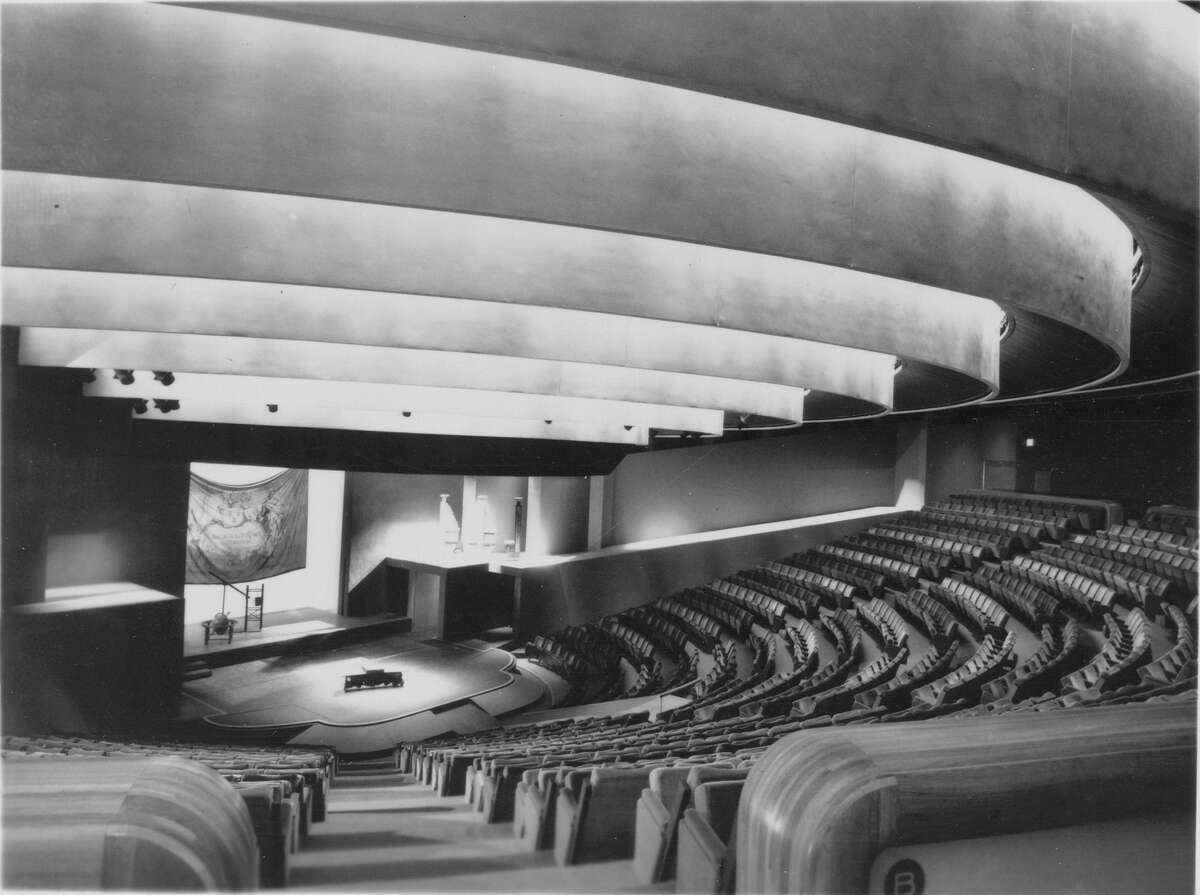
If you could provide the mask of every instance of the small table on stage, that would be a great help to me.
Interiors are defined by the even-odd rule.
[[[213,624],[212,620],[206,620],[201,622],[204,633],[204,644],[208,645],[211,637],[214,633],[212,629]],[[228,634],[227,642],[232,644],[232,637],[236,630],[237,620],[229,619],[226,632],[221,632]]]

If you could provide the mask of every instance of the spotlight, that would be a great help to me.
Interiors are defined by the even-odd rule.
[[[267,404],[266,407],[269,413],[276,413],[278,410],[278,404]]]
[[[153,399],[154,407],[164,414],[180,409],[180,404],[178,400],[174,399]]]
[[[96,370],[91,368],[80,370],[79,377],[82,383],[94,383],[96,380]]]
[[[624,425],[624,430],[628,432],[632,430],[634,426],[630,425]]]
[[[133,384],[135,380],[135,378],[132,370],[124,369],[113,369],[113,378],[117,380],[123,385],[127,386]]]
[[[405,418],[409,418],[413,415],[411,411],[402,411],[402,416]]]
[[[169,371],[154,371],[153,378],[157,381],[161,382],[163,386],[168,387],[174,383],[175,377],[173,373]]]
[[[146,400],[140,398],[133,401],[133,409],[136,414],[141,415],[146,413],[148,408]]]
[[[545,418],[544,423],[548,425],[552,424],[553,421],[550,419],[546,419]]]

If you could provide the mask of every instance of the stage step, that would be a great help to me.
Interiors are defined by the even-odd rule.
[[[184,662],[182,675],[183,681],[192,681],[211,677],[212,673],[211,669],[205,660],[200,658],[189,659]]]

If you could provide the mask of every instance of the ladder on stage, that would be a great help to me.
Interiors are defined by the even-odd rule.
[[[264,584],[247,584],[244,594],[245,598],[245,611],[243,631],[249,631],[251,622],[257,622],[257,630],[261,631],[263,624],[264,598]]]

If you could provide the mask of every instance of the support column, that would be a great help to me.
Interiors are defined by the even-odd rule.
[[[928,455],[927,444],[927,423],[923,420],[903,421],[897,425],[896,460],[894,474],[894,502],[900,510],[919,510],[924,506],[926,498],[926,482]]]
[[[589,479],[588,514],[587,531],[587,550],[591,551],[601,549],[603,542],[606,476],[592,475]]]
[[[546,540],[543,521],[542,504],[542,477],[531,476],[528,480],[527,497],[525,511],[525,522],[526,536],[525,553],[531,555],[541,555],[545,553],[546,547]]]

